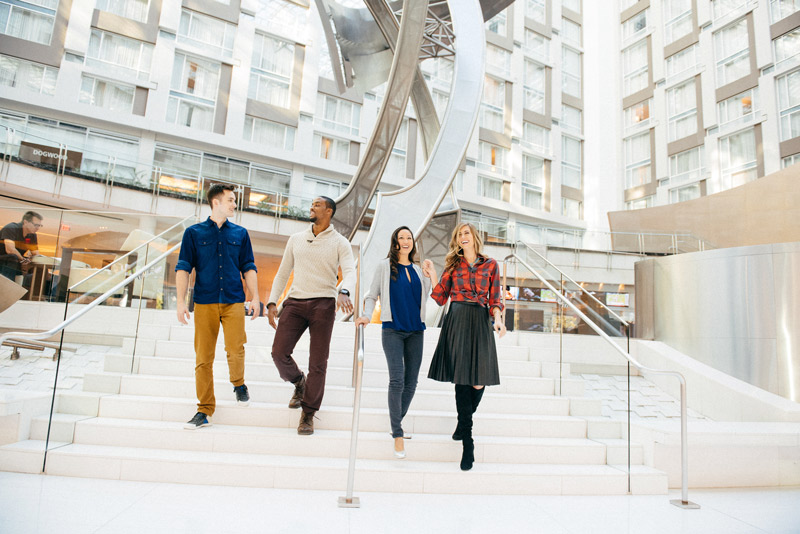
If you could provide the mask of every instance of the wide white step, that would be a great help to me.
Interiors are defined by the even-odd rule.
[[[347,458],[255,454],[78,444],[57,445],[48,452],[46,473],[56,475],[143,481],[297,489],[342,490],[346,487]],[[628,492],[628,474],[624,468],[605,465],[564,465],[476,463],[472,471],[464,473],[459,470],[457,457],[450,462],[427,462],[408,459],[391,461],[358,459],[354,490],[426,493],[575,495],[622,495]],[[39,441],[26,441],[0,447],[0,468],[27,466],[32,473],[41,468],[43,443]],[[667,489],[666,475],[643,465],[631,469],[631,489],[634,494],[664,494]]]

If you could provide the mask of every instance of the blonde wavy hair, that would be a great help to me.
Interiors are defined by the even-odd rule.
[[[458,239],[460,230],[466,226],[469,228],[473,238],[475,251],[478,256],[485,257],[482,250],[483,244],[482,238],[476,227],[470,223],[461,223],[453,231],[449,245],[449,250],[445,260],[445,270],[451,272],[458,266],[463,256],[463,251]]]

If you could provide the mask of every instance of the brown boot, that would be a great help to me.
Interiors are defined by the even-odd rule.
[[[288,407],[293,409],[300,408],[304,396],[306,381],[305,375],[301,375],[301,379],[294,383],[295,389],[294,393],[289,402]]]
[[[315,412],[307,412],[303,411],[301,414],[300,420],[297,431],[299,435],[312,435],[314,432],[314,426],[313,420]]]

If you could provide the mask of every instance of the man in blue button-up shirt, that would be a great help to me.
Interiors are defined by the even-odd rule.
[[[191,270],[196,272],[194,291],[194,310],[196,365],[195,372],[198,412],[184,427],[191,429],[209,425],[209,418],[216,411],[213,383],[213,365],[220,324],[223,328],[230,377],[238,403],[246,406],[249,402],[249,395],[244,381],[245,305],[246,296],[242,286],[243,277],[250,296],[254,319],[260,315],[260,304],[257,286],[257,271],[249,235],[244,228],[227,220],[236,210],[236,198],[231,185],[215,184],[208,189],[207,198],[212,210],[211,216],[204,222],[193,225],[184,232],[179,258],[176,268],[177,303],[177,317],[185,325],[190,317],[185,301]]]

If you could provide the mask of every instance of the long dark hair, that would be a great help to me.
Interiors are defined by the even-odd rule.
[[[412,236],[413,245],[408,257],[411,263],[416,263],[416,241],[412,231],[406,226],[401,226],[394,231],[391,237],[390,250],[386,257],[390,259],[391,273],[391,280],[397,280],[398,270],[399,250],[400,248],[398,235],[400,231],[407,230]]]

